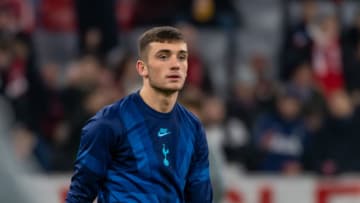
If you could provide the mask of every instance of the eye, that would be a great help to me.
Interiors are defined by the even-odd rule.
[[[165,60],[169,57],[165,54],[161,54],[157,56],[159,57],[158,58],[162,60]]]
[[[186,54],[182,54],[178,56],[179,59],[183,61],[186,60],[187,60],[187,55]]]
[[[170,55],[168,53],[164,52],[160,52],[156,54],[156,58],[158,58],[160,60],[167,60],[168,59]]]

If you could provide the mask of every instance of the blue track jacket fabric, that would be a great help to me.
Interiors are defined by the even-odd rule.
[[[170,113],[160,113],[154,110],[144,103],[138,91],[111,105],[104,108],[88,121],[82,130],[81,141],[75,164],[75,171],[72,178],[69,192],[66,199],[66,203],[92,203],[97,196],[99,203],[212,203],[212,190],[209,172],[208,149],[205,133],[198,119],[181,105],[177,103]]]

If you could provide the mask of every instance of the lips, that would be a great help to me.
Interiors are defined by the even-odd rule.
[[[182,77],[180,75],[174,74],[172,75],[165,76],[167,77],[165,78],[174,79],[179,79]]]

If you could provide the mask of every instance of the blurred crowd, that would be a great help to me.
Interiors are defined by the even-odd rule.
[[[243,173],[270,173],[288,175],[311,173],[329,175],[360,172],[360,40],[360,4],[351,0],[323,1],[274,1],[280,8],[281,22],[279,40],[271,57],[260,50],[253,51],[245,57],[240,58],[239,47],[248,42],[239,43],[237,35],[247,30],[244,14],[238,8],[244,0],[110,0],[104,1],[86,0],[0,0],[0,101],[9,104],[13,115],[10,135],[0,135],[10,141],[14,153],[21,165],[28,170],[47,173],[72,171],[83,124],[99,109],[138,89],[142,82],[135,69],[136,53],[136,39],[138,32],[153,25],[174,25],[181,29],[187,38],[190,53],[187,83],[179,100],[203,121],[206,129],[212,162],[216,172],[226,167],[233,167]],[[354,13],[346,23],[343,18],[343,7],[348,4],[354,5]],[[220,34],[224,38],[218,45],[215,38]],[[299,9],[297,15],[293,15],[293,6]]]

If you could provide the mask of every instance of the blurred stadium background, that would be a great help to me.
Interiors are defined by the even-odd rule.
[[[135,71],[136,41],[141,31],[155,25],[173,25],[182,29],[188,40],[190,53],[187,85],[181,93],[180,101],[197,115],[203,122],[207,132],[216,202],[231,203],[360,203],[360,2],[356,0],[324,0],[320,1],[270,0],[79,0],[0,0],[0,202],[59,203],[64,202],[80,137],[80,130],[85,121],[98,110],[140,87],[141,81]]]

